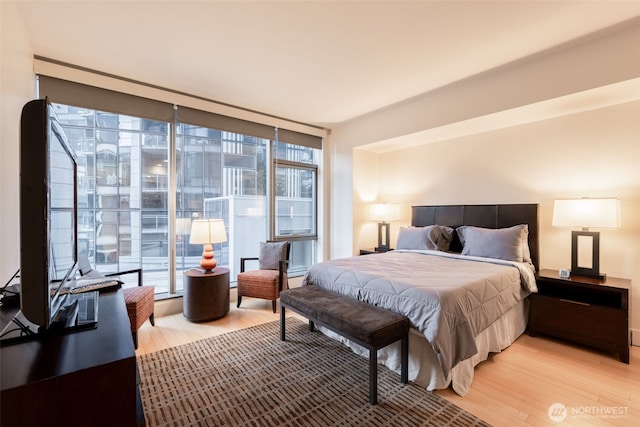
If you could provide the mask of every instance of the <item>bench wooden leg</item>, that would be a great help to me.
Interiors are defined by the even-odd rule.
[[[285,321],[286,323],[285,312],[285,308],[281,303],[280,320],[280,337],[281,341],[285,341],[285,337],[286,331],[285,333],[286,326]]]
[[[407,385],[408,381],[408,343],[409,339],[408,334],[402,338],[401,343],[401,382]]]
[[[369,350],[370,355],[369,356],[369,400],[371,404],[377,404],[377,349],[371,347]]]

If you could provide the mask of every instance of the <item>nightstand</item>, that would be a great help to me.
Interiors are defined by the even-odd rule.
[[[631,280],[612,277],[607,277],[605,281],[596,279],[573,276],[567,279],[560,278],[558,272],[553,270],[541,270],[536,276],[538,292],[531,295],[531,300],[528,327],[530,336],[534,336],[539,333],[590,346],[615,353],[623,363],[629,363],[629,296]]]
[[[382,253],[390,251],[393,251],[393,249],[382,250],[378,250],[375,248],[371,248],[369,249],[360,249],[360,251],[359,255],[366,255],[373,254]]]

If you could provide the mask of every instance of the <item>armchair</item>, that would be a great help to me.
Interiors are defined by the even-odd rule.
[[[280,242],[275,242],[270,241],[260,244],[260,253],[259,257],[245,257],[240,259],[240,268],[241,272],[237,275],[237,307],[240,307],[243,296],[271,300],[273,312],[276,313],[276,302],[282,290],[288,289],[288,282],[287,271],[290,253],[290,243],[286,241]],[[245,270],[245,262],[250,261],[258,261],[259,270]]]
[[[123,288],[123,293],[129,319],[134,346],[137,350],[138,346],[137,331],[148,318],[152,326],[155,326],[154,311],[154,290],[153,286],[142,286],[142,268],[104,274],[98,271],[93,269],[86,254],[81,254],[78,260],[78,269],[82,277],[88,278],[92,278],[121,276],[129,274],[137,274],[137,278],[138,286]]]

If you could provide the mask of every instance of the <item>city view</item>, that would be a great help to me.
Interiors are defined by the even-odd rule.
[[[178,122],[170,123],[58,104],[53,104],[57,116],[77,156],[78,168],[78,251],[86,254],[97,269],[104,272],[122,271],[140,266],[144,269],[144,283],[156,287],[156,294],[180,293],[183,271],[199,266],[203,246],[189,244],[191,220],[206,218],[222,218],[228,235],[226,242],[213,245],[218,265],[231,269],[231,287],[239,270],[240,257],[258,257],[260,242],[274,238],[291,240],[292,246],[289,275],[301,275],[316,257],[317,167],[320,150],[277,141],[277,129],[273,140]],[[175,278],[170,275],[171,264],[175,265]],[[173,210],[176,221],[170,225]],[[268,232],[273,222],[273,233]]]

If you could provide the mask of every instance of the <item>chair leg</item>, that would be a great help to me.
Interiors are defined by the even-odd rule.
[[[132,331],[132,336],[134,344],[134,348],[137,349],[138,349],[138,342],[137,335],[137,331],[133,332]]]
[[[153,325],[151,326],[155,326],[155,322],[154,313],[152,313],[149,318],[150,322]]]
[[[242,297],[243,296],[239,295],[237,297],[237,308],[239,308],[241,303]]]
[[[273,300],[272,302],[272,306],[273,312],[275,315],[276,311],[276,306],[277,308],[276,300]]]

